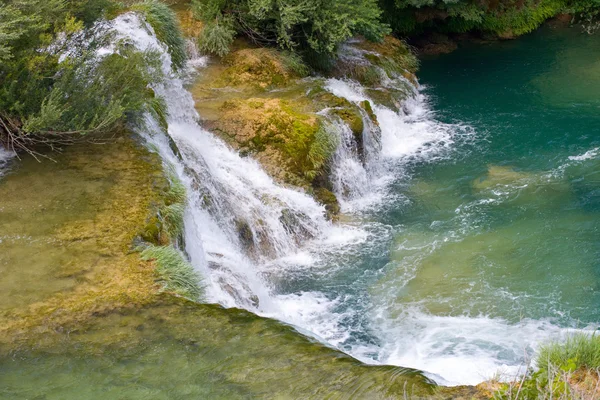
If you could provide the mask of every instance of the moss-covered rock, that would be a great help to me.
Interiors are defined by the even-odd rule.
[[[280,51],[268,48],[244,48],[233,52],[223,58],[222,63],[227,66],[220,76],[213,84],[218,87],[235,86],[243,86],[262,89],[267,89],[285,86],[295,79],[306,76],[308,70],[300,58],[293,53]]]
[[[329,190],[325,188],[318,188],[314,190],[314,197],[321,203],[325,206],[327,212],[330,219],[336,219],[339,214],[340,210],[340,205],[338,200],[334,193]]]
[[[418,67],[418,60],[405,43],[389,35],[380,44],[361,39],[355,41],[344,47],[333,71],[334,75],[353,79],[368,87],[377,87],[386,86],[387,80],[394,79],[399,76],[413,76]]]
[[[243,154],[250,154],[258,160],[272,176],[281,181],[290,184],[305,187],[310,187],[314,178],[320,171],[330,154],[316,154],[313,147],[323,140],[318,134],[321,124],[320,118],[314,114],[301,112],[302,106],[292,101],[277,99],[252,98],[231,100],[222,103],[220,118],[210,122],[209,127],[219,134]]]
[[[416,60],[404,43],[388,36],[382,43],[369,43],[362,39],[345,46],[345,50],[351,53],[350,57],[343,56],[332,73],[334,77],[355,79],[363,83],[366,94],[373,100],[355,104],[326,90],[326,77],[305,77],[307,70],[301,60],[287,52],[264,48],[258,48],[239,40],[235,43],[233,51],[221,60],[215,61],[202,71],[192,89],[198,111],[206,127],[244,155],[251,156],[260,162],[268,173],[279,182],[304,188],[315,195],[317,199],[327,206],[330,216],[339,211],[338,203],[331,198],[331,185],[328,181],[329,165],[339,137],[325,120],[335,116],[348,125],[353,134],[359,158],[363,151],[363,131],[369,118],[375,127],[378,123],[373,107],[376,103],[399,111],[402,102],[413,89],[410,85],[417,83],[413,73],[416,67]],[[328,195],[317,196],[313,190],[324,189]]]

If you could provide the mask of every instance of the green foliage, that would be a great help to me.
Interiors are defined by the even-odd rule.
[[[121,6],[110,0],[9,0],[0,7],[0,82],[0,143],[15,149],[37,154],[33,148],[41,143],[52,147],[71,143],[82,135],[109,131],[126,121],[135,120],[144,110],[152,113],[163,123],[167,123],[165,102],[155,96],[148,84],[161,79],[158,54],[138,52],[125,44],[116,44],[117,52],[98,59],[94,51],[113,39],[108,35],[96,35],[82,29]],[[133,7],[143,13],[156,32],[158,38],[168,46],[175,66],[181,67],[185,60],[185,48],[175,15],[166,5],[157,1],[147,1]]]
[[[42,103],[39,111],[24,118],[23,130],[27,133],[43,134],[66,134],[73,133],[84,134],[107,131],[115,127],[117,123],[127,116],[146,109],[147,99],[154,96],[147,88],[148,82],[154,78],[149,73],[148,65],[159,61],[155,53],[141,53],[124,46],[118,53],[107,55],[97,64],[88,61],[85,56],[66,60],[59,65],[61,73]]]
[[[569,335],[563,343],[552,343],[545,345],[540,348],[537,364],[540,369],[547,369],[552,365],[563,367],[573,362],[576,363],[575,369],[582,367],[590,369],[600,368],[600,336],[594,335],[580,334]]]
[[[194,301],[201,301],[203,293],[200,276],[186,259],[184,254],[172,246],[154,246],[152,245],[145,248],[141,254],[141,258],[146,261],[150,260],[154,261],[159,282],[161,282],[164,291],[171,292]]]
[[[544,345],[540,348],[537,360],[538,370],[531,369],[521,381],[517,383],[504,384],[495,395],[495,399],[565,399],[588,398],[577,393],[576,389],[572,385],[572,377],[575,372],[582,369],[590,371],[600,369],[600,336],[579,333],[568,336],[564,342],[555,342]]]
[[[500,12],[489,13],[484,16],[480,29],[486,31],[502,34],[506,32],[513,36],[517,36],[531,32],[538,27],[546,20],[561,12],[564,6],[564,0],[541,0],[543,1],[527,0],[522,8],[508,7]]]
[[[192,8],[196,17],[206,23],[205,31],[200,39],[201,47],[206,50],[221,55],[226,54],[235,34],[244,34],[254,41],[263,44],[277,45],[283,48],[293,50],[301,50],[314,53],[332,55],[340,43],[355,35],[363,35],[370,40],[380,40],[389,32],[388,27],[379,21],[381,12],[375,0],[293,0],[284,2],[272,0],[192,0]]]
[[[184,214],[187,201],[186,188],[174,172],[173,170],[168,173],[170,184],[169,190],[166,193],[164,199],[165,203],[160,209],[160,219],[164,231],[169,237],[172,242],[175,242],[178,238],[182,236],[184,227]]]
[[[392,27],[395,32],[402,34],[417,34],[427,31],[454,32],[481,31],[504,36],[517,36],[530,32],[538,27],[544,21],[560,13],[585,14],[593,17],[597,16],[600,0],[502,0],[494,1],[486,0],[482,1],[470,0],[381,0],[380,4],[384,11],[384,18]]]
[[[236,32],[232,24],[226,20],[221,22],[213,21],[207,22],[200,34],[198,38],[198,43],[199,49],[205,52],[215,54],[222,57],[229,53],[230,47],[236,35]]]
[[[600,26],[600,0],[569,0],[564,10],[566,12],[575,16],[577,21],[581,23],[585,30],[590,34],[597,30]]]
[[[173,65],[177,68],[181,68],[185,65],[186,57],[185,43],[176,14],[164,3],[157,0],[148,0],[133,5],[131,9],[143,13],[147,21],[153,28],[158,39],[162,42],[167,45],[169,53],[171,57]]]
[[[314,140],[309,148],[308,159],[312,165],[311,169],[305,172],[307,179],[314,180],[319,172],[332,157],[338,145],[337,136],[330,134],[328,128],[332,129],[326,122],[322,122],[314,135]]]

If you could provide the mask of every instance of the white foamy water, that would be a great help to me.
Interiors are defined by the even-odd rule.
[[[15,156],[14,152],[8,150],[0,146],[0,177],[5,174],[10,160],[15,157]]]
[[[151,28],[131,12],[117,17],[110,25],[118,38],[127,40],[139,49],[156,51],[161,54],[165,79],[151,86],[165,100],[169,112],[167,137],[150,115],[140,132],[158,151],[188,188],[189,205],[185,215],[185,249],[193,264],[204,276],[208,299],[228,307],[240,307],[293,324],[301,331],[346,351],[364,361],[422,368],[443,383],[477,383],[491,376],[499,369],[515,373],[522,361],[520,349],[531,349],[539,340],[555,335],[558,329],[549,324],[534,321],[511,325],[501,320],[482,317],[438,317],[424,312],[407,310],[400,319],[387,316],[385,304],[372,305],[363,286],[369,279],[369,272],[352,270],[365,249],[382,252],[391,238],[391,227],[361,219],[361,210],[390,201],[389,184],[401,178],[406,179],[403,164],[411,162],[430,162],[448,155],[457,134],[465,134],[465,128],[438,123],[433,118],[425,95],[417,90],[400,113],[381,106],[373,106],[380,128],[366,122],[363,159],[358,155],[348,127],[332,118],[331,130],[340,140],[333,167],[332,180],[350,221],[333,225],[325,219],[323,206],[304,193],[276,184],[253,159],[239,155],[211,133],[200,126],[192,97],[179,77],[172,72],[170,56],[155,37]],[[359,84],[331,78],[327,83],[328,90],[355,103],[368,100]],[[348,274],[354,274],[347,287],[311,289],[311,283],[299,283],[300,289],[285,289],[294,280],[311,279],[317,282],[338,274],[342,280]],[[174,142],[179,153],[174,153],[170,141]]]
[[[583,154],[576,156],[572,156],[568,157],[569,160],[574,161],[583,161],[595,158],[600,154],[600,148],[595,148],[593,149],[588,151]]]
[[[390,183],[396,181],[404,175],[403,163],[418,161],[432,162],[446,156],[452,148],[457,136],[472,135],[467,126],[443,124],[435,120],[429,106],[427,96],[403,78],[399,77],[403,86],[413,87],[413,92],[403,104],[403,109],[398,112],[377,104],[366,95],[361,85],[357,82],[338,79],[329,79],[325,88],[333,94],[360,105],[365,100],[370,101],[379,125],[375,132],[373,124],[368,125],[363,136],[366,151],[370,156],[366,158],[364,165],[347,156],[348,151],[341,146],[344,151],[337,150],[340,156],[335,160],[334,177],[343,176],[352,181],[360,189],[353,189],[346,181],[336,187],[336,193],[342,200],[343,210],[347,212],[360,211],[380,204],[385,201],[391,201],[390,194],[387,190]],[[342,137],[348,137],[348,133],[344,131]],[[347,194],[349,187],[351,194]]]

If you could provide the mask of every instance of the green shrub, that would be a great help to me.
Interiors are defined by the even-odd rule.
[[[202,48],[220,55],[226,54],[235,34],[247,35],[252,41],[264,45],[276,45],[285,49],[306,51],[312,53],[332,55],[340,43],[355,35],[362,35],[371,40],[381,40],[389,31],[388,27],[379,21],[381,12],[375,0],[333,0],[329,1],[311,0],[272,1],[268,0],[192,0],[192,7],[195,16],[206,24],[206,32],[201,35],[200,42]]]
[[[160,79],[160,59],[156,53],[143,53],[124,45],[116,44],[118,51],[97,60],[95,50],[111,38],[104,36],[92,38],[86,31],[80,36],[74,35],[104,15],[106,8],[117,8],[116,3],[109,0],[7,0],[0,8],[0,82],[0,144],[37,155],[37,146],[43,144],[51,148],[72,143],[82,136],[94,133],[103,133],[114,129],[124,122],[134,120],[145,111],[153,113],[162,121],[166,121],[166,106],[148,87],[149,83]],[[154,25],[158,36],[168,44],[175,62],[181,65],[185,57],[183,42],[178,31],[174,14],[162,3],[148,2],[141,5],[150,23]],[[64,41],[72,52],[65,60],[58,59],[62,49],[39,51],[57,43],[58,33],[65,36]]]
[[[198,38],[198,45],[199,49],[205,52],[215,54],[222,57],[229,53],[230,46],[233,42],[236,35],[236,32],[232,25],[226,22],[207,22]]]
[[[93,54],[66,60],[59,65],[61,73],[47,95],[42,101],[39,111],[28,115],[24,120],[23,129],[26,133],[48,137],[72,134],[82,135],[105,132],[112,129],[126,117],[134,118],[139,111],[151,110],[148,101],[155,95],[147,89],[148,82],[156,78],[149,71],[148,65],[158,62],[157,55],[152,53],[142,53],[124,46],[119,52],[105,56],[98,64],[88,60]]]
[[[423,33],[428,31],[449,32],[463,32],[474,31],[487,32],[503,36],[516,36],[531,32],[547,19],[564,12],[583,16],[589,22],[597,16],[600,5],[600,0],[500,0],[496,1],[454,0],[380,0],[380,4],[384,11],[384,20],[389,23],[395,32],[404,35],[411,35]]]

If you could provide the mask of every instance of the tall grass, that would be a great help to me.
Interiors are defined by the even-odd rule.
[[[548,369],[552,366],[562,366],[573,365],[589,369],[593,369],[600,368],[600,336],[595,334],[589,335],[582,333],[577,333],[568,336],[564,342],[556,342],[547,344],[542,346],[539,351],[539,356],[537,360],[537,364],[540,369]]]
[[[147,261],[152,260],[155,264],[155,270],[159,281],[162,285],[164,291],[170,292],[194,301],[200,301],[203,296],[203,290],[201,284],[201,277],[187,260],[184,254],[172,246],[158,246],[150,245],[143,250],[141,254],[141,258]]]
[[[541,346],[537,360],[538,370],[529,369],[527,374],[512,382],[504,385],[494,394],[494,399],[561,400],[594,400],[600,398],[600,381],[599,377],[600,365],[600,336],[577,333],[569,336],[562,342],[553,342]]]
[[[164,205],[159,209],[160,218],[164,232],[167,234],[172,243],[182,236],[184,227],[184,214],[187,202],[186,188],[173,170],[169,170],[167,173],[170,184],[169,188],[164,197]]]

